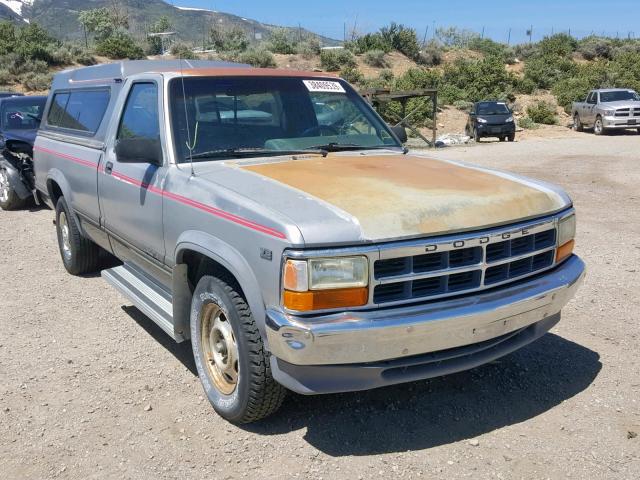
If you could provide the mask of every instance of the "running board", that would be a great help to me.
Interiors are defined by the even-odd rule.
[[[182,341],[182,335],[176,335],[174,328],[172,296],[170,292],[150,279],[146,275],[129,265],[125,264],[117,267],[102,271],[101,275],[105,280],[133,303],[140,310],[176,341]]]

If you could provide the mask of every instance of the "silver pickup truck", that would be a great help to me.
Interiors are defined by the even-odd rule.
[[[585,128],[593,128],[595,135],[603,135],[607,130],[637,129],[640,134],[640,97],[635,91],[628,89],[602,89],[590,91],[584,102],[574,102],[572,107],[573,129],[580,132]]]
[[[449,374],[490,362],[539,338],[559,321],[561,308],[571,299],[583,279],[585,266],[573,252],[576,223],[571,200],[557,187],[515,175],[409,153],[400,142],[402,131],[390,129],[347,82],[324,73],[272,70],[212,62],[143,61],[97,66],[62,72],[55,77],[35,147],[36,188],[55,210],[58,242],[64,267],[73,275],[99,270],[101,253],[106,250],[123,262],[101,275],[179,343],[190,339],[199,375],[210,402],[220,415],[236,423],[258,420],[279,408],[287,389],[304,394],[356,391]]]

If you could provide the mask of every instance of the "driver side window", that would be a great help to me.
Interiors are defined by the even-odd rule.
[[[159,139],[160,133],[158,107],[158,96],[157,85],[154,83],[136,83],[131,88],[122,116],[117,136],[117,140],[123,139],[140,138],[155,140]]]

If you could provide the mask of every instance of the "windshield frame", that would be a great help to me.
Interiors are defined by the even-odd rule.
[[[508,115],[512,113],[511,109],[508,106],[505,102],[491,101],[487,101],[483,102],[477,102],[474,109],[476,115],[481,116],[504,115]],[[481,113],[479,109],[481,106],[485,108],[494,107],[500,106],[505,108],[505,112],[497,112],[493,111],[490,113]]]
[[[179,75],[168,79],[165,92],[168,115],[168,137],[172,143],[171,152],[174,164],[179,165],[189,164],[190,158],[182,158],[177,142],[176,127],[174,123],[174,114],[183,115],[183,103],[174,99],[174,83],[193,79],[209,79],[214,81],[222,78],[226,80],[239,79],[256,79],[261,77],[244,74],[219,76],[214,75],[194,76],[187,76],[183,77]],[[387,145],[369,146],[363,145],[361,151],[378,149],[403,150],[404,146],[392,129],[382,118],[376,110],[346,81],[337,77],[326,77],[289,75],[284,74],[265,77],[270,79],[305,80],[326,80],[340,83],[345,90],[362,109],[364,114],[370,116],[375,121],[379,122],[380,130],[385,132],[394,142]],[[198,162],[236,160],[232,154],[228,157],[222,158],[203,159],[193,160]],[[243,155],[243,158],[261,158],[261,154],[257,152],[255,157]],[[291,155],[287,149],[282,151],[283,156]],[[267,156],[271,158],[278,155],[274,149],[274,154]],[[193,134],[193,126],[190,125],[191,136]],[[179,112],[173,111],[177,106]],[[313,148],[308,152],[313,154]],[[304,137],[292,137],[296,138],[306,138]]]

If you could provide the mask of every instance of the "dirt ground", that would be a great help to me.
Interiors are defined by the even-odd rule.
[[[251,426],[235,427],[219,418],[206,401],[195,373],[189,344],[177,345],[98,276],[79,278],[66,275],[58,255],[51,210],[0,212],[0,408],[0,477],[4,479],[182,479],[186,478],[319,479],[409,478],[640,479],[640,334],[638,285],[640,278],[640,138],[634,134],[597,137],[587,133],[559,139],[529,139],[511,144],[490,143],[438,150],[434,156],[468,161],[537,177],[563,185],[574,198],[579,217],[576,251],[589,263],[588,282],[565,309],[562,322],[549,334],[533,344],[494,363],[457,375],[361,393],[308,397],[291,394],[276,416]]]

